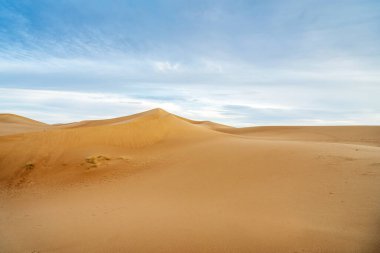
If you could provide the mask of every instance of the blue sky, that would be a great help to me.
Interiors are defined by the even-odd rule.
[[[15,113],[50,123],[54,123],[121,116],[159,107],[179,115],[195,119],[206,119],[236,126],[261,125],[338,125],[357,124],[380,125],[380,0],[319,0],[203,1],[79,0],[44,1],[40,0],[0,0],[0,112]]]

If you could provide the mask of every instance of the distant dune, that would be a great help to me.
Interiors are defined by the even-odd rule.
[[[13,114],[0,114],[0,136],[3,135],[7,135],[21,133],[31,132],[35,131],[39,131],[47,128],[48,126],[47,124],[27,118]]]
[[[295,127],[291,126],[236,128],[207,121],[195,121],[176,116],[159,108],[145,112],[125,117],[102,120],[93,120],[57,125],[50,125],[12,114],[0,114],[0,252],[268,252],[380,253],[380,126]]]
[[[219,129],[219,131],[258,138],[281,140],[291,140],[325,142],[352,143],[380,146],[380,126],[267,126],[265,127],[230,128]]]

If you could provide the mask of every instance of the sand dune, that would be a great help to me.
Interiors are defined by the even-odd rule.
[[[76,166],[85,161],[86,157],[90,157],[105,154],[117,157],[132,152],[137,149],[150,146],[161,142],[165,142],[167,147],[174,145],[182,145],[186,142],[193,142],[205,138],[212,138],[221,133],[216,132],[200,126],[194,125],[160,109],[156,109],[150,111],[130,116],[108,120],[102,120],[88,121],[51,127],[49,131],[37,132],[15,136],[6,136],[0,137],[1,145],[12,152],[1,155],[0,165],[3,169],[0,173],[0,180],[15,179],[17,184],[19,184],[19,177],[17,173],[13,179],[12,175],[16,168],[22,168],[25,164],[32,163],[34,167],[39,167],[37,178],[41,176],[46,177],[46,174],[55,174],[57,168],[65,166],[65,173],[77,171]]]
[[[0,252],[269,252],[380,252],[380,154],[379,127],[358,126],[346,127],[269,127],[235,128],[211,122],[185,119],[159,109],[128,116],[106,120],[96,120],[49,126],[36,122],[44,131],[13,131],[8,128],[6,117],[0,117],[0,128],[4,136],[0,137]],[[12,115],[12,120],[25,125],[30,120]]]
[[[347,143],[353,143],[380,146],[380,127],[376,126],[277,126],[271,126],[269,127],[258,127],[236,128],[231,128],[217,129],[220,131],[227,133],[242,135],[258,138],[280,140],[290,140],[311,141],[324,142]]]
[[[13,114],[0,114],[0,136],[3,135],[7,135],[21,133],[37,131],[40,131],[45,129],[49,126],[47,124],[27,118]]]

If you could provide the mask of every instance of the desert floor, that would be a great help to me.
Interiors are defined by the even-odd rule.
[[[205,121],[191,121],[158,109],[142,113],[114,119],[87,121],[58,125],[49,125],[15,115],[0,114],[0,252],[247,252],[270,253],[274,252],[373,253],[380,252],[380,126],[304,127],[266,127],[234,128]]]

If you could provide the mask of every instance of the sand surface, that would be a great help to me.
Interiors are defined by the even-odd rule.
[[[0,115],[0,203],[0,252],[264,252],[372,253],[380,252],[380,126],[316,127],[268,127],[234,128],[210,122],[184,119],[159,109],[138,114],[109,120],[86,121],[62,125],[48,125],[14,115]]]

